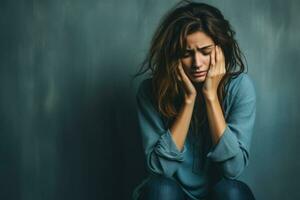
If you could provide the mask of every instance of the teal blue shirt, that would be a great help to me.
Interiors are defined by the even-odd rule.
[[[136,94],[138,119],[143,145],[147,169],[150,175],[143,182],[136,187],[133,193],[133,199],[137,199],[143,187],[152,175],[160,175],[168,177],[176,181],[187,195],[194,200],[198,200],[204,197],[208,192],[208,188],[218,180],[223,177],[231,179],[237,179],[248,164],[249,160],[249,150],[255,121],[256,109],[256,96],[254,84],[247,73],[242,73],[235,78],[232,78],[226,86],[228,92],[222,103],[226,125],[224,132],[217,144],[213,145],[207,123],[204,129],[204,133],[198,140],[193,132],[194,130],[190,126],[182,152],[177,148],[172,138],[168,123],[168,119],[165,119],[157,110],[153,103],[153,98],[151,94],[151,79],[146,79],[142,81]]]

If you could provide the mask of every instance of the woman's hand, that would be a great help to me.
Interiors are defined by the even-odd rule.
[[[222,78],[225,74],[226,73],[225,64],[225,58],[222,49],[218,46],[216,45],[214,49],[211,53],[210,59],[210,67],[208,72],[206,76],[204,84],[202,88],[202,91],[204,95],[207,100],[215,100],[218,96],[217,97],[217,92],[218,86]]]
[[[194,86],[191,81],[186,74],[183,69],[181,61],[179,59],[178,72],[177,77],[179,80],[179,81],[183,83],[183,85],[185,93],[185,103],[194,103],[195,100],[197,95],[197,92]]]

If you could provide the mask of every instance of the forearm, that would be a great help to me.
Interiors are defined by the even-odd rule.
[[[221,106],[217,97],[213,99],[206,99],[207,117],[208,117],[209,125],[212,136],[212,140],[214,145],[217,144],[222,135],[223,134],[226,127],[226,122],[224,118],[224,116],[222,112]]]
[[[194,107],[194,101],[195,100],[191,101],[184,102],[174,122],[171,126],[170,129],[172,137],[178,149],[181,151],[183,148],[188,131],[192,115]]]

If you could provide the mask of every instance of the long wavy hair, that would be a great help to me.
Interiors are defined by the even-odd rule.
[[[218,88],[218,98],[221,104],[227,93],[225,85],[233,78],[235,78],[246,69],[243,60],[247,61],[241,51],[235,38],[235,32],[232,28],[228,20],[225,19],[220,10],[215,7],[204,3],[200,3],[184,0],[175,5],[162,19],[151,41],[150,49],[136,74],[132,77],[134,78],[149,71],[152,78],[152,93],[154,98],[155,106],[161,114],[172,122],[175,118],[179,111],[179,107],[176,107],[176,99],[183,99],[183,89],[182,84],[177,78],[177,73],[178,61],[183,55],[186,48],[186,41],[187,35],[191,34],[197,31],[203,32],[213,39],[215,44],[220,46],[224,52],[226,73],[223,77]],[[200,127],[207,122],[205,106],[200,109],[194,108],[191,125],[195,128]],[[201,105],[204,101],[203,97],[197,100],[197,104]],[[222,110],[224,115],[224,109],[222,105]]]

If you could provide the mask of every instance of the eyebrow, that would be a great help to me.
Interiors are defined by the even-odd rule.
[[[201,50],[214,46],[214,44],[212,44],[199,48],[197,48],[197,50]],[[192,50],[188,48],[187,48],[186,50]]]

